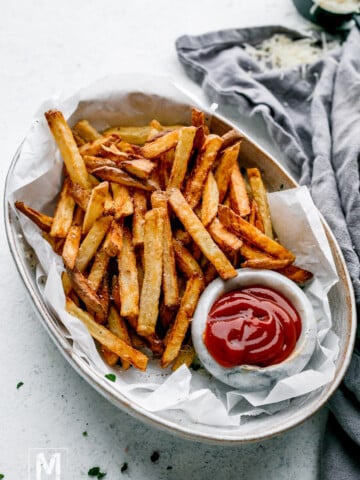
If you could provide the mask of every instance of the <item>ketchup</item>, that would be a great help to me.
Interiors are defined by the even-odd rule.
[[[298,313],[294,307],[286,298],[276,291],[270,288],[261,286],[252,286],[232,291],[224,294],[214,303],[209,313],[204,334],[204,343],[212,357],[223,367],[233,367],[245,364],[263,367],[279,363],[286,359],[293,350],[301,331],[301,321]]]

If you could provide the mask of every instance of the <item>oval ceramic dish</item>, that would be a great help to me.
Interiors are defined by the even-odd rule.
[[[132,401],[124,394],[115,390],[113,386],[96,369],[89,366],[84,359],[72,352],[71,343],[66,337],[63,325],[46,304],[37,287],[34,270],[29,261],[29,247],[24,239],[17,216],[5,200],[5,223],[9,246],[21,277],[43,324],[52,339],[66,359],[82,377],[107,399],[128,413],[155,427],[189,439],[213,443],[236,444],[265,439],[285,431],[299,424],[312,415],[326,402],[341,382],[350,361],[355,335],[356,320],[351,282],[339,247],[325,222],[324,227],[332,252],[340,281],[330,291],[329,298],[333,321],[333,328],[340,340],[340,351],[336,363],[336,372],[333,381],[315,393],[304,403],[300,406],[293,405],[273,415],[260,415],[237,427],[225,427],[211,426],[195,423],[181,411],[168,411],[164,413],[149,412]],[[276,161],[245,135],[241,145],[240,161],[243,166],[258,166],[263,173],[265,181],[270,191],[278,190],[282,185],[284,189],[295,187],[296,183]],[[209,126],[212,131],[221,135],[234,126],[216,115],[210,115]],[[7,177],[5,189],[5,198],[7,199],[12,176],[17,173],[19,159],[22,147],[20,147],[11,164]],[[139,93],[143,97],[147,94]]]

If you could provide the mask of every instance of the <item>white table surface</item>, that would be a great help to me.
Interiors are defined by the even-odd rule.
[[[317,479],[319,472],[319,452],[326,416],[325,408],[302,425],[276,438],[259,443],[235,447],[212,446],[179,439],[151,428],[117,409],[92,389],[65,361],[41,325],[14,265],[2,227],[0,239],[0,319],[0,472],[6,480],[32,479],[34,449],[62,449],[63,470],[57,480],[87,479],[89,467],[100,466],[110,480],[123,478],[136,479],[274,479]],[[291,27],[300,28],[308,25],[297,13],[290,0],[133,0],[63,0],[59,2],[44,0],[2,0],[0,20],[0,116],[1,188],[3,192],[6,173],[17,147],[26,133],[34,113],[43,100],[61,91],[68,94],[102,76],[114,73],[144,72],[169,75],[180,80],[189,91],[201,97],[201,91],[186,76],[177,58],[174,46],[175,39],[182,34],[198,34],[218,29],[269,24],[281,24]],[[245,131],[249,131],[258,142],[277,155],[260,120],[249,122],[241,118],[236,119]],[[150,457],[155,450],[160,454],[159,460],[154,463]],[[54,474],[43,473],[42,478],[55,478]],[[121,473],[121,466],[126,462],[129,468]],[[20,389],[15,388],[19,381],[25,383]]]

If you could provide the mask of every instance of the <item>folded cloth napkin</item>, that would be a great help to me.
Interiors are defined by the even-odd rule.
[[[276,34],[284,34],[293,39],[301,38],[303,34],[283,27],[267,26],[254,28],[234,29],[209,33],[198,36],[183,36],[177,39],[176,47],[179,58],[189,76],[201,86],[211,101],[231,108],[245,116],[252,116],[257,113],[261,114],[272,138],[284,155],[289,169],[300,184],[307,185],[317,206],[329,224],[341,247],[352,279],[358,311],[360,311],[360,192],[359,187],[360,133],[360,31],[354,26],[342,46],[330,51],[319,60],[306,66],[286,69],[265,69],[243,46],[247,44],[254,46]],[[322,457],[321,474],[323,479],[352,479],[360,477],[360,352],[355,349],[352,361],[342,385],[328,402],[331,412],[324,441],[324,451]]]

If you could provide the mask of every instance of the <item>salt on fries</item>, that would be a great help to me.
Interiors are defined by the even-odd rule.
[[[224,280],[234,277],[238,267],[264,268],[277,270],[298,283],[304,283],[312,277],[311,273],[294,265],[295,256],[277,241],[272,227],[265,187],[259,169],[250,167],[243,174],[239,167],[238,160],[242,137],[236,130],[230,130],[221,137],[209,131],[203,112],[192,108],[191,126],[163,126],[156,119],[144,127],[122,126],[99,132],[86,120],[81,120],[71,129],[60,111],[52,110],[44,114],[64,162],[64,180],[52,218],[19,201],[15,203],[17,209],[33,221],[41,230],[44,237],[63,258],[65,270],[62,276],[67,311],[82,321],[98,344],[102,357],[111,366],[121,361],[124,370],[131,365],[146,370],[148,356],[141,349],[152,350],[152,356],[161,357],[161,366],[176,369],[183,363],[190,365],[195,356],[189,333],[189,327],[201,293],[207,284],[219,274]]]

